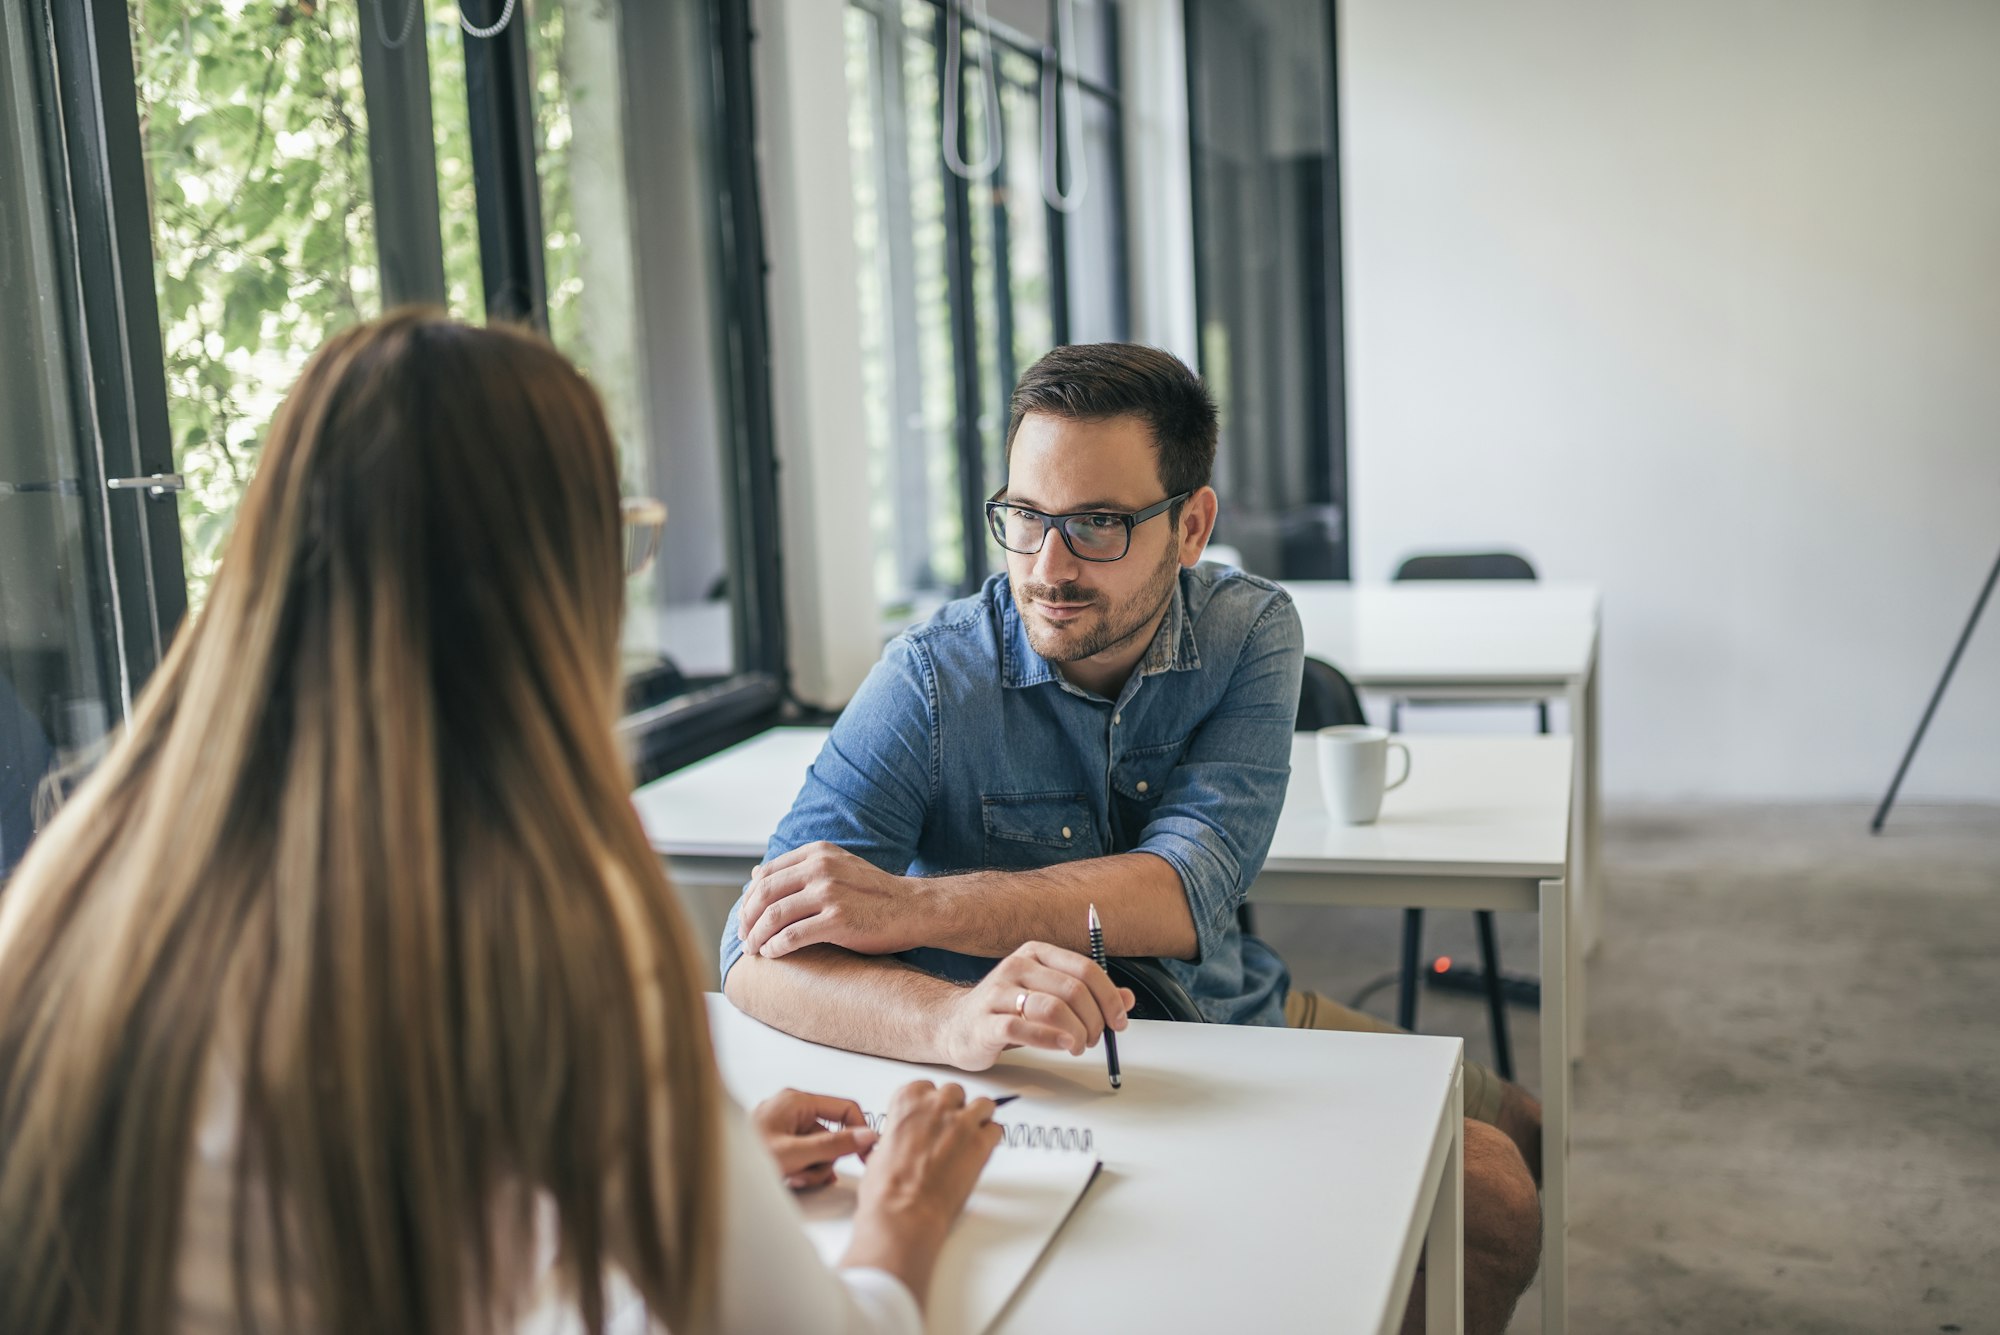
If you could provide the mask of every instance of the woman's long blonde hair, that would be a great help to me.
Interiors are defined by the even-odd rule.
[[[500,1321],[515,1274],[493,1240],[533,1209],[520,1185],[548,1193],[589,1329],[604,1319],[599,1277],[614,1258],[675,1331],[699,1330],[712,1309],[718,1210],[716,1080],[689,935],[629,802],[629,775],[615,740],[623,563],[618,464],[598,397],[570,365],[533,335],[405,311],[335,337],[313,358],[277,416],[206,608],[180,634],[112,752],[32,848],[0,901],[0,1331],[162,1335],[172,1327],[183,1206],[208,1065],[219,1051],[236,1058],[242,1101],[231,1301],[249,1308],[245,1231],[272,1230],[299,1310],[318,1330],[453,1335]],[[253,1180],[270,1209],[249,1209]]]

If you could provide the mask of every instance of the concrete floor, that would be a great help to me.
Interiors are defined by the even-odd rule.
[[[1910,805],[1896,810],[1883,837],[1866,834],[1866,807],[1659,808],[1610,814],[1605,831],[1606,913],[1601,948],[1590,964],[1589,1051],[1574,1080],[1570,1328],[1577,1332],[2000,1332],[2000,808]],[[1298,982],[1345,1000],[1396,963],[1400,914],[1261,907],[1258,927],[1290,962]],[[1418,1027],[1467,1037],[1468,1058],[1490,1060],[1482,1002],[1427,992]],[[1428,914],[1426,951],[1477,959],[1470,913]],[[1500,933],[1504,967],[1534,972],[1534,919],[1503,914]],[[1539,1065],[1533,1012],[1515,1011],[1515,1063],[1531,1089]],[[1511,1329],[1539,1331],[1538,1293],[1530,1291]],[[1367,1009],[1391,1015],[1394,989],[1382,990]]]

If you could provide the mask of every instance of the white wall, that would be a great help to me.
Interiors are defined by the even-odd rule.
[[[1343,0],[1342,60],[1355,572],[1380,580],[1408,550],[1509,545],[1533,555],[1545,576],[1596,579],[1605,587],[1605,785],[1613,797],[1864,798],[1879,796],[2000,544],[2000,6],[1985,0],[1716,0],[1608,5],[1592,0]],[[1970,649],[1906,785],[1905,795],[2000,800],[2000,606],[1994,606]]]

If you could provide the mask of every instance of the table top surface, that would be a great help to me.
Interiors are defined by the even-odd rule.
[[[1314,737],[1300,733],[1294,737],[1291,781],[1265,869],[1325,874],[1452,875],[1548,878],[1562,875],[1570,820],[1571,740],[1560,736],[1399,737],[1411,749],[1410,781],[1385,796],[1379,821],[1369,826],[1346,826],[1329,817],[1322,801]],[[790,807],[828,732],[824,728],[778,728],[640,788],[633,797],[654,849],[669,857],[763,858],[770,835]],[[1390,755],[1390,775],[1400,772],[1400,758]]]
[[[1385,584],[1290,580],[1283,585],[1296,602],[1308,655],[1335,665],[1359,687],[1436,685],[1497,686],[1580,682],[1590,669],[1597,640],[1600,597],[1596,586],[1582,583],[1527,581],[1409,581]]]
[[[745,1107],[786,1086],[852,1098],[874,1111],[909,1079],[958,1080],[975,1094],[1021,1093],[1002,1121],[1090,1127],[1103,1170],[996,1327],[1000,1331],[1312,1329],[1362,1333],[1387,1329],[1399,1263],[1421,1243],[1426,1220],[1417,1217],[1437,1132],[1461,1054],[1458,1039],[1138,1022],[1119,1040],[1124,1089],[1109,1091],[1102,1056],[1014,1052],[980,1075],[896,1063],[810,1044],[769,1029],[710,995],[711,1028],[725,1084]]]

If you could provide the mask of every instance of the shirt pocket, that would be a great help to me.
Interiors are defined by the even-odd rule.
[[[984,835],[984,867],[999,869],[1028,869],[1102,855],[1095,822],[1087,797],[1079,793],[992,794],[982,798],[982,819]]]
[[[1135,847],[1153,812],[1170,783],[1186,749],[1187,738],[1175,742],[1131,750],[1119,759],[1112,772],[1114,835],[1114,851],[1126,852]]]

